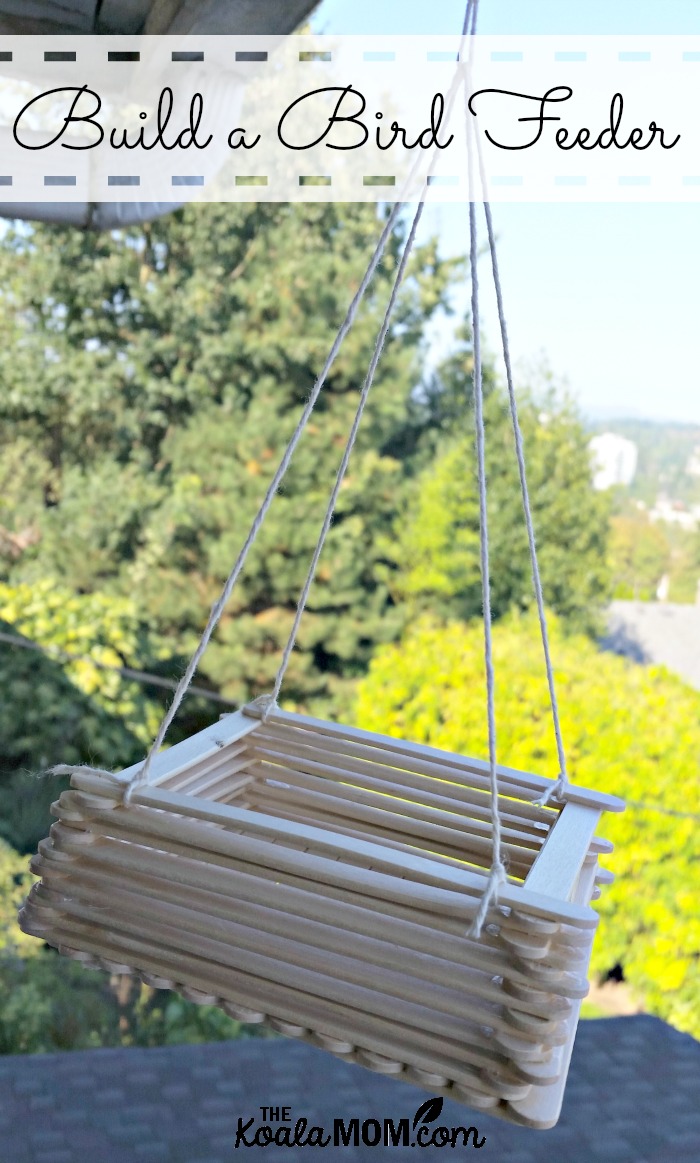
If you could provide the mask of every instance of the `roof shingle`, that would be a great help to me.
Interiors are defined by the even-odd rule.
[[[334,1118],[411,1118],[427,1095],[418,1089],[337,1060],[305,1044],[283,1040],[252,1039],[233,1042],[148,1049],[116,1049],[0,1058],[0,1135],[3,1163],[211,1163],[231,1163],[238,1116],[261,1123],[260,1105],[290,1106],[292,1115],[331,1130]],[[700,1160],[700,1043],[654,1018],[642,1015],[583,1022],[579,1028],[562,1116],[557,1127],[545,1133],[522,1129],[446,1101],[438,1123],[445,1126],[474,1125],[486,1139],[488,1158],[517,1163],[696,1163]],[[371,1163],[383,1150],[361,1145],[331,1151],[345,1163]],[[309,1149],[266,1146],[264,1163],[287,1163]],[[417,1157],[415,1149],[400,1146],[389,1148],[393,1161]],[[428,1147],[419,1152],[420,1159],[443,1159],[444,1150]],[[471,1153],[469,1148],[460,1148],[460,1159]]]

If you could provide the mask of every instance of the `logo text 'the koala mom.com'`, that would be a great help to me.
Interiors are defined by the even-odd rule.
[[[428,1100],[419,1107],[412,1119],[369,1118],[362,1121],[358,1118],[334,1118],[330,1129],[310,1124],[307,1118],[301,1117],[293,1121],[290,1107],[260,1106],[260,1122],[253,1116],[247,1119],[239,1117],[234,1144],[234,1148],[275,1146],[298,1147],[357,1147],[361,1145],[369,1147],[454,1147],[471,1146],[480,1149],[486,1142],[485,1136],[480,1136],[476,1127],[454,1126],[450,1127],[438,1124],[443,1107],[443,1098],[437,1097]]]

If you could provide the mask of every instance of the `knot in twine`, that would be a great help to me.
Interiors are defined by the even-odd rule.
[[[539,797],[532,801],[533,805],[544,807],[549,805],[552,800],[563,803],[565,799],[566,792],[569,786],[569,782],[564,774],[560,772],[555,782],[548,788]]]
[[[498,899],[500,888],[507,883],[506,868],[502,861],[494,862],[489,874],[487,885],[482,897],[478,910],[467,935],[477,940],[481,937],[482,928],[489,910],[498,903]]]

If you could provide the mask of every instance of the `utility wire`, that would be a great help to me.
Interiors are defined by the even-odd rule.
[[[56,661],[77,662],[87,662],[105,671],[117,673],[123,677],[142,684],[156,686],[175,691],[177,685],[175,681],[138,669],[116,666],[98,661],[89,656],[66,651],[58,647],[47,647],[23,637],[0,631],[0,642],[13,647],[31,650],[44,654]],[[626,800],[626,807],[633,810],[659,814],[680,819],[689,819],[700,823],[700,813],[680,811],[644,801]],[[189,686],[188,695],[195,695],[232,708],[237,708],[239,704],[215,692],[196,686]]]
[[[123,677],[147,685],[157,686],[172,691],[177,689],[177,682],[142,670],[118,666],[101,662],[90,656],[77,654],[54,646],[48,647],[20,636],[0,631],[0,642],[16,647],[40,652],[56,660],[64,660],[70,662],[86,662],[105,671],[117,673]],[[238,704],[214,691],[197,686],[190,686],[188,693],[231,707],[237,707]]]

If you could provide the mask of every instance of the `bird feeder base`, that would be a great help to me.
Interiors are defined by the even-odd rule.
[[[57,820],[31,864],[38,877],[20,916],[23,929],[85,964],[138,975],[152,987],[175,989],[192,1001],[217,1005],[242,1023],[264,1022],[282,1034],[303,1039],[350,1061],[520,1124],[541,1128],[554,1126],[559,1114],[597,920],[589,902],[612,876],[598,868],[598,856],[612,847],[594,836],[602,811],[623,809],[618,798],[571,786],[564,802],[540,807],[531,802],[552,784],[541,777],[501,767],[498,772],[503,849],[509,876],[478,940],[467,935],[482,897],[493,852],[488,767],[481,761],[353,728],[275,710],[264,718],[261,704],[254,703],[156,757],[150,782],[123,804],[123,791],[139,765],[112,777],[78,771],[53,808]]]

